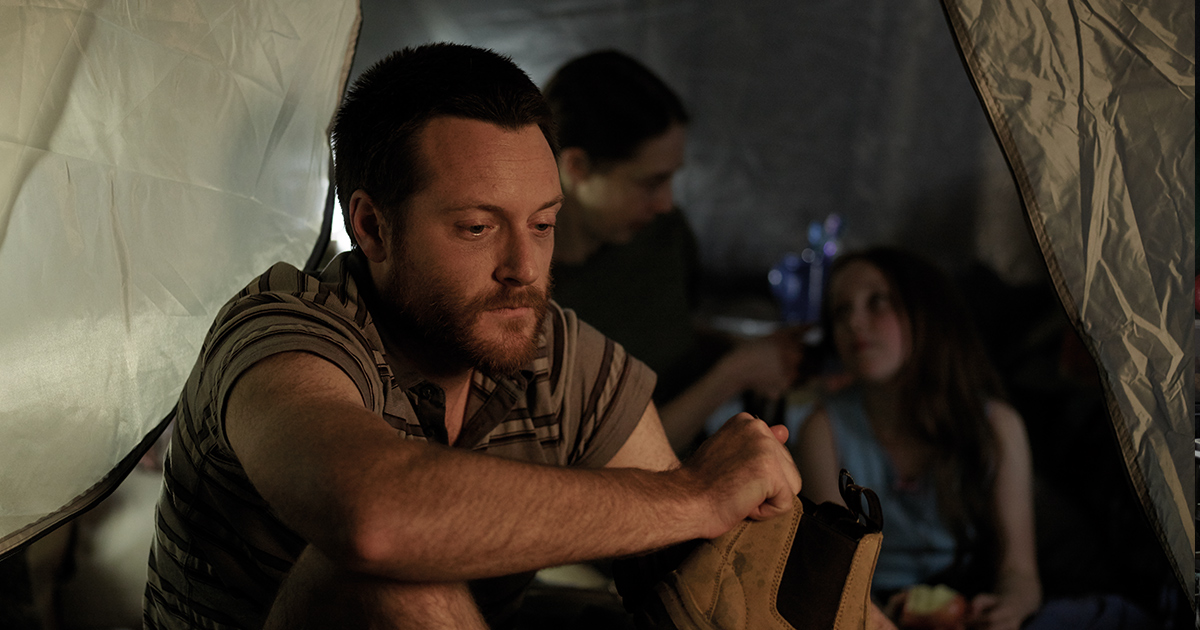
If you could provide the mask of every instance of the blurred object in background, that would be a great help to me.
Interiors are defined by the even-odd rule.
[[[822,222],[812,221],[807,232],[807,246],[798,254],[792,252],[786,253],[768,273],[768,280],[773,295],[779,306],[781,320],[786,324],[811,323],[820,319],[821,299],[828,276],[829,267],[838,253],[842,238],[842,220],[839,214],[832,213]]]

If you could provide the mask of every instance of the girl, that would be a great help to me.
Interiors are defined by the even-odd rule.
[[[1041,595],[1034,549],[1030,453],[1021,417],[1001,399],[1001,386],[970,320],[969,312],[947,277],[934,266],[909,253],[884,247],[843,256],[833,266],[824,305],[824,330],[855,383],[829,396],[800,429],[794,448],[806,495],[816,502],[840,501],[837,485],[838,471],[845,467],[860,484],[878,492],[886,528],[873,586],[876,597],[893,616],[902,606],[906,588],[922,583],[945,583],[970,596],[965,621],[972,627],[1013,630],[1040,607]]]

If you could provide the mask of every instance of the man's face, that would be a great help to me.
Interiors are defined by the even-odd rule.
[[[686,135],[683,125],[674,124],[665,132],[642,143],[632,158],[618,163],[603,171],[593,170],[576,182],[573,193],[580,208],[583,227],[592,237],[601,242],[618,244],[627,242],[658,215],[670,211],[673,206],[671,185],[673,175],[683,164]]]
[[[426,349],[434,351],[441,366],[452,369],[478,367],[508,375],[536,356],[540,327],[547,308],[556,215],[561,205],[561,192],[554,155],[537,125],[510,132],[490,123],[459,118],[444,117],[432,119],[418,137],[419,158],[428,176],[427,185],[410,200],[379,289],[407,326],[412,326]]]

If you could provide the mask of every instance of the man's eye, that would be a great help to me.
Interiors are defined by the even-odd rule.
[[[537,231],[543,233],[550,232],[554,230],[554,224],[546,223],[539,223],[534,226]]]
[[[481,235],[488,227],[484,225],[471,225],[466,228],[467,232],[473,235]]]

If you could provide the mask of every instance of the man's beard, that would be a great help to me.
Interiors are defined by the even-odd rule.
[[[401,263],[378,289],[387,304],[395,326],[389,326],[399,343],[419,356],[412,357],[433,372],[447,374],[470,368],[478,368],[493,375],[510,377],[538,356],[542,327],[548,308],[548,291],[534,286],[515,288],[502,286],[491,292],[472,297],[451,294],[445,288],[450,285],[439,278],[414,272],[400,251]],[[490,331],[480,331],[478,327],[485,312],[495,308],[532,308],[534,326],[527,330],[528,318],[501,321]]]

